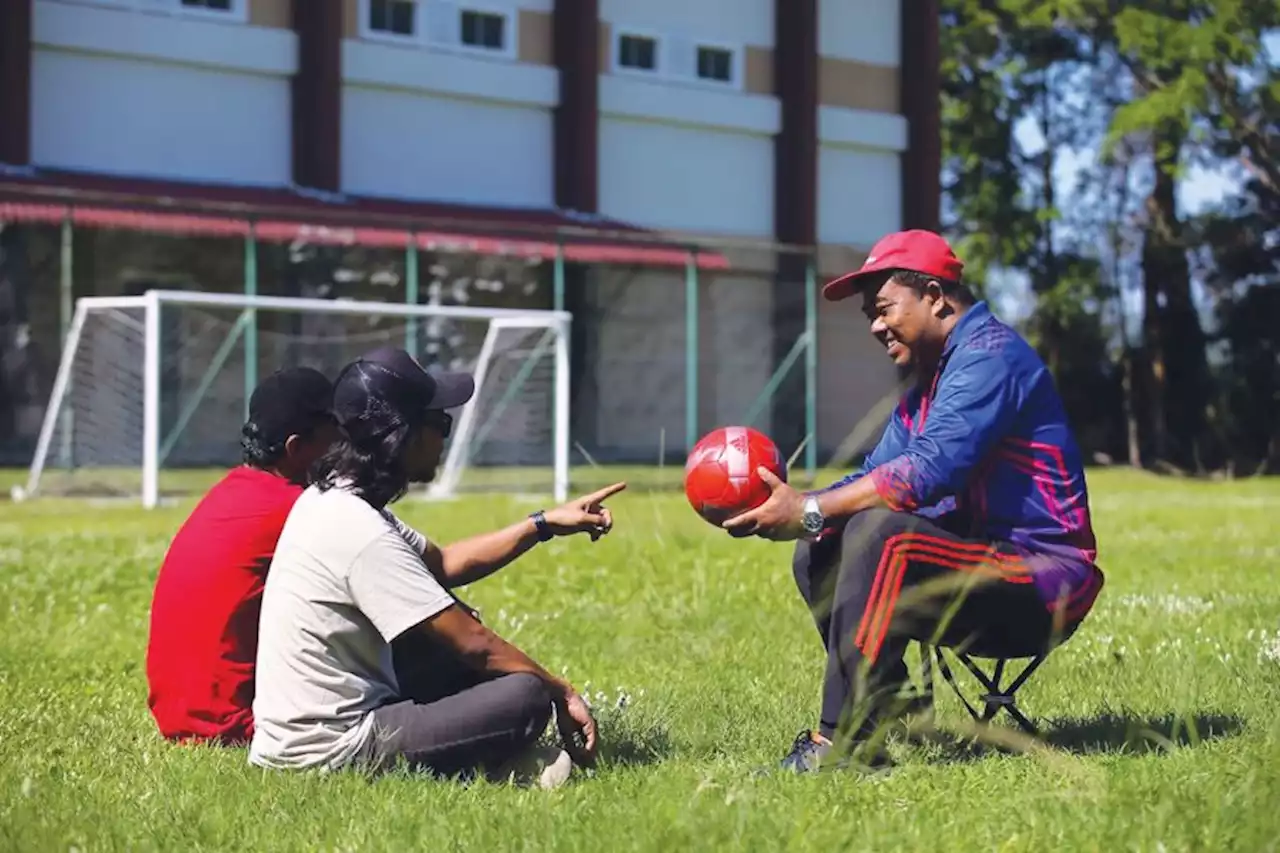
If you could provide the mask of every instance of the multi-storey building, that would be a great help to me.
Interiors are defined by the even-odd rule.
[[[75,295],[116,292],[183,273],[187,286],[235,290],[239,285],[236,253],[212,252],[146,272],[121,261],[110,269],[94,228],[167,230],[181,216],[196,245],[219,236],[214,214],[354,226],[449,222],[462,233],[500,229],[598,248],[622,231],[681,245],[701,240],[724,262],[701,272],[698,426],[739,419],[804,327],[805,262],[776,249],[780,243],[814,253],[817,281],[856,262],[878,235],[905,226],[936,227],[939,207],[938,8],[931,0],[0,0],[0,220],[53,229],[66,203],[93,209],[77,214]],[[681,381],[686,335],[683,260],[654,261],[636,242],[617,241],[597,264],[585,247],[567,276],[567,306],[575,312],[575,435],[607,457],[652,459],[660,431],[677,451],[687,423]],[[817,445],[828,450],[895,380],[891,367],[875,351],[856,309],[822,305],[818,322]],[[47,392],[57,345],[57,278],[28,257],[21,276],[10,269],[10,324],[40,344],[35,394]],[[784,440],[796,440],[795,407],[775,403],[770,426]],[[8,439],[32,431],[12,416]],[[27,254],[55,259],[56,251],[27,247]],[[530,299],[548,301],[545,285]]]

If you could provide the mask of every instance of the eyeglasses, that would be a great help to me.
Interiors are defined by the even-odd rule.
[[[423,425],[432,427],[441,433],[442,438],[448,439],[450,435],[453,423],[453,417],[447,412],[439,410],[428,410],[425,414],[423,421]]]

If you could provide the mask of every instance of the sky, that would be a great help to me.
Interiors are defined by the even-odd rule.
[[[1209,169],[1195,165],[1178,186],[1178,202],[1182,216],[1192,216],[1217,205],[1239,190],[1240,182],[1239,177],[1226,168]],[[1032,306],[1025,277],[1018,275],[1001,275],[991,283],[996,294],[992,299],[1001,316],[1012,322],[1019,322],[1028,316]],[[1055,181],[1058,198],[1070,198],[1078,174],[1092,165],[1097,152],[1093,150],[1080,152],[1065,150],[1058,155],[1055,172]],[[1027,122],[1016,131],[1016,136],[1025,148],[1035,148],[1042,144],[1042,139],[1033,122]],[[1139,316],[1141,309],[1141,293],[1129,293],[1126,300],[1126,313],[1131,317]]]

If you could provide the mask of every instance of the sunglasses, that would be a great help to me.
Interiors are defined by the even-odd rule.
[[[441,434],[442,438],[448,439],[450,436],[454,418],[447,412],[439,410],[428,410],[425,414],[423,420],[423,424],[437,430]]]

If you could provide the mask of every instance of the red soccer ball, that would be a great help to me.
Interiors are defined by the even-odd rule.
[[[786,463],[774,442],[764,434],[750,427],[730,426],[713,430],[700,439],[688,455],[685,467],[685,493],[691,505],[700,516],[713,525],[719,526],[727,519],[761,505],[770,496],[770,489],[756,471],[764,466],[782,480],[786,480]]]

